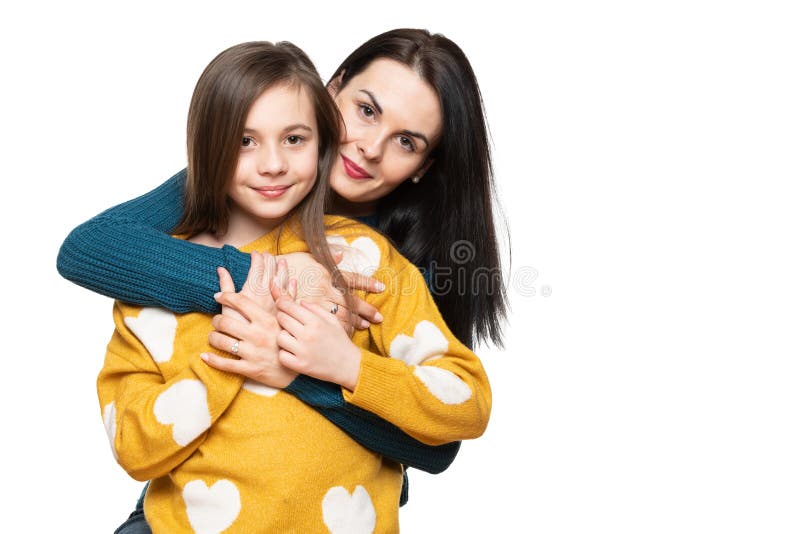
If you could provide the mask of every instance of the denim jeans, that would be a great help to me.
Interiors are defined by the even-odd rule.
[[[152,531],[146,521],[143,508],[144,500],[149,483],[149,481],[145,486],[136,504],[135,510],[130,515],[127,520],[114,531],[114,534],[152,534]]]

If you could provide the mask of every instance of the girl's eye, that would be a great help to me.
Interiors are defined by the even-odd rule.
[[[254,142],[254,140],[250,137],[243,137],[241,147],[246,147],[253,146]]]
[[[302,136],[296,135],[291,135],[287,137],[287,142],[291,145],[296,145],[301,143],[304,139]]]
[[[361,114],[367,118],[371,119],[375,116],[375,112],[373,108],[370,106],[366,104],[358,104]]]
[[[403,149],[411,152],[415,151],[416,147],[414,143],[410,138],[406,137],[401,137],[400,136],[399,141],[400,144]]]

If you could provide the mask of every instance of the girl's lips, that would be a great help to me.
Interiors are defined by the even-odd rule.
[[[289,185],[285,185],[281,186],[269,186],[258,188],[254,188],[258,193],[268,198],[277,198],[283,195],[291,186]]]
[[[345,172],[352,178],[357,179],[368,179],[373,177],[363,169],[356,164],[345,156],[341,155],[342,160]]]

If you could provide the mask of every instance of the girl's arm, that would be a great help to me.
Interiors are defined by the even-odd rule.
[[[178,313],[197,311],[217,314],[219,307],[213,296],[219,289],[216,268],[222,265],[229,271],[238,289],[243,286],[250,264],[250,256],[232,247],[212,248],[173,238],[167,234],[177,223],[181,215],[186,174],[183,170],[149,193],[109,209],[74,229],[63,243],[58,255],[57,266],[62,276],[79,285],[109,297],[144,306],[161,306]],[[364,411],[342,408],[343,400],[340,388],[332,384],[320,384],[300,379],[286,390],[312,406],[368,449],[399,462],[417,458],[413,465],[430,472],[441,472],[451,463],[458,449],[457,444],[426,451],[423,444],[415,442],[407,448],[408,442],[395,440],[398,430]]]
[[[181,215],[186,174],[185,169],[172,177],[159,187],[139,197],[106,210],[73,230],[61,246],[57,260],[58,271],[64,278],[95,292],[136,305],[164,307],[178,313],[194,311],[217,313],[219,309],[212,295],[218,290],[216,267],[223,266],[230,272],[238,289],[244,283],[250,263],[249,255],[229,246],[218,248],[207,247],[171,237],[168,233],[177,223]]]
[[[147,480],[165,475],[185,460],[202,444],[209,429],[224,412],[239,392],[243,382],[243,377],[221,372],[207,366],[197,357],[191,358],[189,365],[167,378],[155,361],[161,361],[163,366],[170,366],[169,357],[163,358],[164,347],[159,342],[165,325],[175,328],[177,320],[171,312],[158,308],[137,308],[117,302],[114,307],[115,332],[108,346],[105,362],[97,381],[98,397],[103,418],[114,455],[120,465],[136,480]],[[147,348],[137,336],[144,336],[144,343],[148,343]]]
[[[380,309],[385,319],[380,325],[370,325],[368,337],[364,332],[357,332],[351,340],[337,332],[338,324],[327,311],[316,305],[303,303],[297,304],[283,298],[276,303],[279,311],[277,318],[283,330],[278,338],[281,363],[297,372],[341,384],[345,401],[379,416],[421,442],[434,445],[481,436],[488,423],[491,405],[491,393],[487,376],[478,357],[455,338],[444,322],[418,269],[387,244],[382,237],[374,233],[371,237],[358,236],[359,247],[381,257],[375,264],[380,267],[374,276],[385,284],[387,289],[383,293],[368,296],[371,303]]]

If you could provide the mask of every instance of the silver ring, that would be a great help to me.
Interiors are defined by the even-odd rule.
[[[233,354],[237,354],[239,350],[239,345],[240,341],[238,340],[236,340],[232,345],[230,351]]]
[[[334,303],[330,310],[330,313],[335,315],[338,311],[338,304]]]

